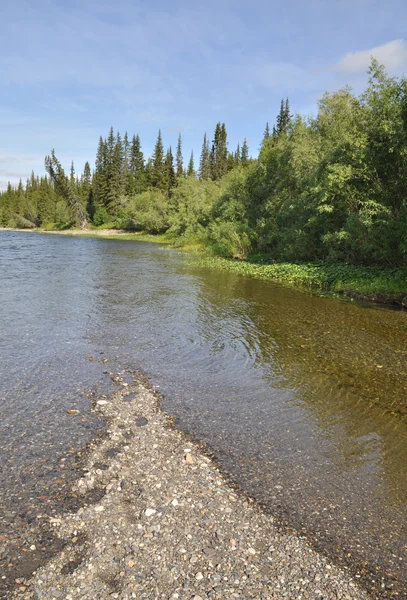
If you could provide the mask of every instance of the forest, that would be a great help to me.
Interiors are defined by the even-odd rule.
[[[45,159],[45,176],[37,176],[33,173],[29,180],[14,187],[10,184],[0,195],[0,226],[33,228],[104,227],[164,234],[179,244],[199,244],[220,256],[241,259],[262,254],[272,261],[301,262],[321,261],[357,265],[378,265],[400,267],[407,265],[407,79],[390,77],[377,61],[372,60],[366,89],[358,96],[349,88],[322,95],[316,117],[291,115],[288,98],[282,101],[274,126],[266,124],[258,156],[254,158],[245,139],[233,150],[229,149],[225,123],[217,123],[212,139],[205,133],[199,157],[192,155],[184,161],[181,135],[173,148],[165,149],[160,131],[151,157],[144,156],[139,135],[122,135],[111,128],[106,138],[100,137],[93,170],[87,161],[81,174],[76,173],[73,164],[70,173],[65,172],[53,150]]]

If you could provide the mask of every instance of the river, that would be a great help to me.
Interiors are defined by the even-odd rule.
[[[209,445],[227,475],[285,526],[293,529],[350,571],[377,597],[406,597],[407,591],[407,320],[406,312],[312,296],[268,282],[201,267],[193,256],[154,244],[2,231],[0,237],[0,569],[7,582],[36,540],[39,514],[60,511],[74,474],[78,453],[103,425],[90,411],[90,396],[110,393],[113,387],[109,372],[142,369],[164,396],[164,409],[175,417],[177,426]],[[81,411],[77,416],[65,412],[72,409]]]

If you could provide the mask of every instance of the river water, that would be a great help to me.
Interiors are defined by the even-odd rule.
[[[284,525],[292,528],[357,576],[375,597],[407,597],[407,316],[405,312],[316,297],[264,281],[200,267],[195,257],[160,246],[144,243],[0,231],[0,569],[8,584],[36,537],[39,514],[59,511],[74,474],[75,458],[103,424],[90,411],[90,396],[110,393],[113,388],[109,371],[142,369],[165,396],[164,406],[181,428],[211,446],[220,465],[246,493],[257,500]],[[77,417],[66,413],[69,408],[81,411]]]

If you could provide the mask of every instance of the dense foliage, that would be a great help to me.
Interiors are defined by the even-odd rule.
[[[316,118],[290,115],[289,100],[284,100],[271,133],[267,123],[258,158],[250,158],[246,139],[234,152],[229,151],[225,123],[217,123],[211,144],[205,133],[197,172],[192,154],[185,168],[182,153],[182,139],[178,138],[174,159],[172,148],[165,149],[159,132],[152,157],[145,160],[139,136],[122,137],[111,129],[106,139],[100,137],[93,174],[87,162],[82,176],[76,177],[73,166],[68,177],[53,154],[45,160],[48,177],[32,177],[24,187],[21,181],[17,188],[10,187],[0,195],[0,223],[4,226],[34,227],[52,223],[56,226],[85,225],[87,219],[96,226],[108,225],[121,228],[159,233],[165,232],[182,243],[199,242],[223,257],[246,258],[250,253],[260,252],[277,261],[305,262],[314,261],[345,262],[353,264],[402,266],[407,264],[407,80],[389,77],[377,61],[372,61],[367,89],[358,97],[347,88],[322,96]]]

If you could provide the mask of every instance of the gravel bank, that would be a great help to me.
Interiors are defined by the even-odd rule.
[[[106,436],[92,444],[87,455],[84,476],[75,483],[75,494],[94,500],[76,513],[51,519],[56,534],[66,544],[63,550],[28,580],[17,581],[11,598],[105,600],[109,598],[146,600],[161,599],[201,600],[208,599],[339,599],[354,600],[369,598],[348,575],[309,547],[305,540],[281,532],[271,518],[231,488],[208,457],[181,433],[171,428],[171,420],[159,409],[159,400],[151,390],[137,382],[127,384],[118,376],[119,390],[109,398],[98,400],[94,408],[108,419]]]

